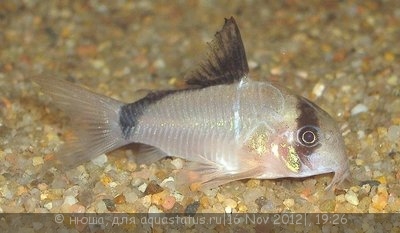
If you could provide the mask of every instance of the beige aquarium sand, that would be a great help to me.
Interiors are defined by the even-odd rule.
[[[112,4],[105,1],[20,1],[1,1],[0,9],[0,213],[254,213],[400,213],[400,1],[283,1],[186,1],[165,3],[148,1],[116,1]],[[51,168],[42,173],[43,166],[53,159],[62,144],[72,133],[69,120],[31,80],[34,75],[39,73],[70,81],[99,93],[127,102],[134,101],[142,89],[170,89],[182,87],[184,74],[197,64],[213,35],[223,24],[224,18],[234,16],[240,28],[253,78],[277,81],[318,104],[336,119],[342,129],[350,164],[351,180],[330,192],[323,191],[334,175],[328,174],[298,179],[258,180],[252,179],[232,182],[214,189],[197,192],[194,186],[176,184],[176,172],[184,166],[186,161],[171,157],[149,165],[135,164],[136,146],[125,147],[64,172]],[[352,232],[364,232],[378,230],[399,232],[399,219],[380,216],[379,221],[365,221],[362,225],[353,220],[343,224],[318,227],[313,230],[337,231],[345,227]],[[0,230],[9,228],[12,215],[0,215]],[[35,224],[32,232],[43,232],[45,224]],[[218,223],[213,229],[217,232],[225,228]],[[186,230],[196,230],[196,224],[189,225]],[[266,229],[254,227],[253,232],[262,232]],[[235,232],[249,231],[238,227]],[[127,231],[133,226],[124,225]],[[79,232],[85,228],[75,227]]]

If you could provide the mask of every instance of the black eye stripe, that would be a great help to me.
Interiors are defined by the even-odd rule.
[[[297,119],[296,118],[298,130],[299,129],[305,126],[312,126],[319,127],[319,120],[317,115],[317,111],[318,107],[304,98],[300,97],[298,99],[297,109],[299,110],[299,115]]]
[[[320,109],[316,105],[306,99],[302,97],[298,97],[297,102],[298,117],[296,118],[297,128],[297,137],[295,145],[295,149],[303,165],[304,164],[309,164],[308,157],[309,155],[313,154],[316,149],[321,146],[319,139],[319,134],[318,130],[319,126],[319,120],[317,111]],[[308,131],[313,133],[303,134]],[[315,140],[311,140],[315,135]],[[307,130],[306,127],[311,127]],[[300,134],[300,132],[301,131],[304,133]]]

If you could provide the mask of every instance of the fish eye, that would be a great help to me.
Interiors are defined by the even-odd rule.
[[[317,144],[319,143],[318,133],[318,129],[316,127],[310,126],[303,126],[298,132],[298,141],[304,146],[309,147],[313,147]]]

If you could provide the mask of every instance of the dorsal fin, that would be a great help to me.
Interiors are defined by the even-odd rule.
[[[248,74],[249,70],[245,52],[240,33],[236,23],[233,17],[229,19],[225,19],[225,23],[222,29],[215,34],[214,40],[209,43],[209,50],[205,59],[200,63],[198,67],[186,75],[186,83],[191,86],[204,87],[216,85],[233,83],[238,81]]]

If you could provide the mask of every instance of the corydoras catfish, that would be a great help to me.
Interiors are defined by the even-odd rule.
[[[57,105],[69,115],[76,130],[74,139],[67,140],[56,157],[62,165],[76,165],[130,143],[138,143],[147,147],[146,153],[137,155],[145,160],[152,161],[168,156],[179,157],[188,161],[188,165],[183,169],[189,182],[198,182],[205,188],[218,186],[233,181],[247,178],[268,179],[287,177],[305,177],[320,174],[334,172],[334,176],[327,188],[330,189],[340,183],[348,176],[349,166],[341,133],[335,122],[327,113],[310,101],[277,84],[265,81],[256,81],[251,79],[243,43],[235,19],[226,19],[223,28],[215,34],[215,38],[209,44],[209,51],[200,65],[186,75],[186,89],[152,91],[142,98],[132,103],[127,104],[105,96],[97,94],[68,82],[52,78],[39,77],[34,79],[42,88],[43,92],[50,95]]]

